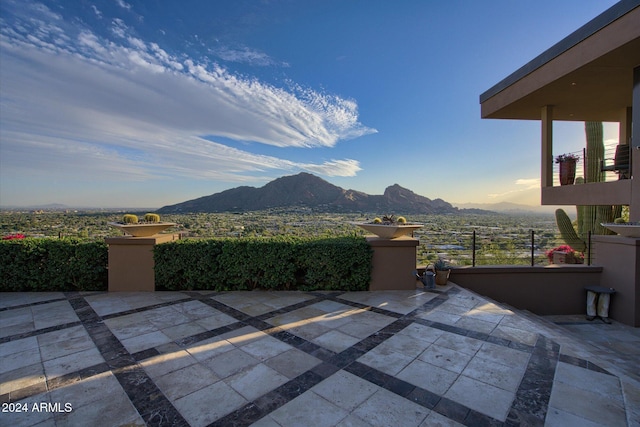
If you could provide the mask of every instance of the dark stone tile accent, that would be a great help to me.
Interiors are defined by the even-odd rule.
[[[346,371],[402,397],[406,398],[428,409],[434,409],[443,398],[427,390],[421,388],[405,381],[358,362],[355,362],[345,368]],[[470,410],[462,405],[457,405],[466,410],[465,414]]]
[[[321,301],[327,299],[326,297],[322,296],[316,296],[315,298],[303,301],[278,309],[263,314],[255,317],[258,319],[265,321],[270,318],[273,317],[303,308]]]
[[[246,426],[251,424],[258,420],[267,414],[282,406],[308,390],[323,380],[328,377],[313,370],[309,370],[272,391],[260,397],[253,402],[246,405],[209,425],[212,426]]]
[[[458,327],[450,325],[437,322],[432,322],[431,327],[448,332],[454,333],[459,335],[466,336],[468,332],[468,330]]]
[[[499,345],[506,347],[510,347],[511,341],[507,339],[499,337],[493,336],[489,336],[486,340],[487,342]]]
[[[544,426],[544,420],[541,420],[536,416],[525,411],[517,409],[512,407],[505,422],[505,426],[510,426],[517,427],[521,426],[526,427],[540,427]]]
[[[32,396],[42,393],[47,392],[47,386],[45,382],[41,382],[18,390],[13,391],[9,393],[10,401],[13,402]]]
[[[512,340],[509,344],[509,348],[525,352],[530,353],[533,351],[533,347],[529,345],[522,343],[517,342]]]
[[[251,316],[232,307],[226,305],[218,301],[211,298],[202,298],[204,299],[199,299],[199,301],[208,305],[213,308],[230,316],[233,317],[240,322],[244,322],[252,318]]]
[[[359,362],[355,362],[351,364],[344,368],[345,371],[357,376],[361,378],[363,378],[367,375],[369,371],[375,369]]]
[[[136,362],[134,358],[130,354],[126,354],[112,359],[107,360],[107,364],[112,371],[115,372],[119,370],[125,369],[135,364]]]
[[[555,324],[560,326],[579,325],[588,325],[592,323],[590,322],[585,320],[583,321],[558,321],[552,322]]]
[[[614,376],[613,374],[606,370],[593,363],[586,360],[563,354],[560,354],[559,361],[589,370],[609,375]]]
[[[269,335],[287,344],[297,348],[297,347],[302,345],[307,341],[287,331],[281,330],[276,331],[273,329],[268,330]]]
[[[233,331],[241,328],[245,326],[245,323],[237,322],[227,325],[211,330],[200,333],[180,339],[176,340],[175,343],[182,347],[185,347],[189,345]]]
[[[180,299],[182,300],[170,301],[156,304],[143,307],[136,308],[120,312],[114,313],[109,314],[102,317],[105,320],[131,314],[139,313],[159,308],[165,307],[182,303],[190,301],[190,299]]]
[[[385,382],[384,388],[402,397],[406,397],[416,389],[414,385],[405,381],[392,376]]]
[[[331,367],[325,364],[324,368],[317,370],[313,369],[298,376],[241,408],[214,422],[210,426],[225,426],[233,425],[244,426],[252,424],[269,413],[274,411],[297,397],[335,372]]]
[[[448,418],[460,423],[465,424],[465,420],[471,410],[465,406],[447,398],[442,397],[433,409],[440,414]]]
[[[73,322],[40,329],[33,331],[17,334],[0,338],[0,345],[8,342],[40,335],[50,332],[52,332],[76,326],[83,324],[79,321],[77,322]]]
[[[615,376],[608,371],[593,363],[587,361],[587,369],[597,372],[613,376]]]
[[[338,366],[325,362],[323,362],[310,370],[315,373],[324,379],[325,379],[332,375],[340,370]]]
[[[162,393],[147,375],[142,368],[135,367],[131,369],[115,371],[114,373],[116,377],[134,406],[147,425],[181,425],[188,426],[188,424],[166,397]]]
[[[325,362],[329,362],[335,354],[335,353],[306,340],[305,342],[300,345],[296,347],[297,349],[305,352]]]
[[[188,296],[193,299],[200,300],[206,298],[210,298],[217,295],[223,294],[226,292],[218,292],[218,291],[207,293],[202,293],[206,291],[199,291],[195,290],[197,291],[181,291],[181,293]]]
[[[307,391],[309,389],[324,379],[321,376],[312,371],[307,371],[279,387],[274,391],[281,395],[289,400],[291,400]]]
[[[468,337],[483,341],[489,342],[490,337],[489,334],[484,333],[476,331],[469,330],[466,335]]]
[[[401,318],[388,325],[380,330],[379,333],[386,334],[384,333],[390,334],[394,334],[400,331],[410,325],[413,321],[408,318]]]
[[[160,355],[160,352],[155,348],[150,348],[145,350],[144,350],[131,354],[134,360],[138,362],[146,359]]]
[[[559,358],[559,345],[546,337],[539,336],[531,356],[524,375],[516,394],[508,419],[512,422],[518,422],[522,425],[543,426],[545,420],[557,365]]]
[[[188,423],[184,419],[177,411],[167,411],[162,409],[158,409],[146,414],[141,414],[141,415],[145,421],[145,424],[149,427],[164,427],[168,426],[175,427],[190,427]]]
[[[335,355],[329,359],[329,363],[338,367],[343,368],[350,364],[366,352],[361,351],[352,347],[340,353]]]
[[[240,427],[249,426],[261,418],[266,415],[255,403],[249,403],[243,407],[220,419],[208,425],[208,427]]]
[[[105,365],[111,370],[138,412],[148,426],[164,426],[168,425],[181,426],[188,426],[188,424],[167,398],[162,393],[143,369],[138,366],[135,359],[124,347],[103,323],[101,319],[84,298],[74,298],[70,301],[79,318],[83,319],[83,323],[88,333],[107,362]],[[83,370],[79,374],[91,374],[92,370]],[[105,369],[104,365],[97,369]]]
[[[388,334],[375,333],[357,343],[353,346],[351,348],[357,349],[365,353],[371,350],[384,341],[389,338]]]
[[[256,318],[249,318],[242,322],[246,324],[246,325],[251,326],[259,330],[263,331],[269,329],[274,328],[274,326],[262,320],[260,320]]]
[[[407,315],[407,317],[413,317],[421,313],[429,313],[449,299],[449,296],[445,293],[444,293],[437,296],[424,304],[420,307],[414,310]]]
[[[560,345],[557,343],[542,335],[539,335],[538,339],[535,345],[535,350],[539,350],[541,349],[547,351],[550,355],[554,353],[557,358],[560,350]]]
[[[456,295],[462,292],[463,291],[459,288],[450,288],[447,293],[449,294]]]
[[[35,306],[40,305],[42,305],[54,302],[64,301],[66,299],[64,298],[55,298],[50,300],[44,301],[40,301],[32,303],[26,304],[17,305],[8,307],[4,307],[0,308],[0,312],[22,308]]]
[[[467,416],[464,421],[464,424],[468,426],[479,427],[501,427],[505,424],[503,422],[481,413],[474,410],[470,410]]]
[[[289,397],[286,397],[280,393],[276,389],[260,397],[253,402],[265,415],[277,409],[290,401]]]
[[[428,409],[433,409],[437,405],[441,398],[440,396],[434,393],[416,386],[406,397],[408,399]]]
[[[77,372],[73,372],[75,373],[70,373],[65,375],[47,380],[47,388],[50,390],[70,385],[74,383],[82,380],[81,375]]]
[[[101,363],[96,365],[85,368],[77,372],[83,380],[105,372],[109,371],[109,365],[106,363]]]

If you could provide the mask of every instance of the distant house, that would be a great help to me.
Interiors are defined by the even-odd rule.
[[[553,121],[591,121],[618,122],[620,126],[619,144],[631,144],[631,176],[640,177],[640,0],[626,0],[618,3],[495,85],[480,96],[482,118],[504,119],[540,120],[542,124],[541,153],[542,205],[588,205],[621,204],[630,206],[631,221],[640,221],[640,181],[631,179],[599,183],[589,183],[583,186],[553,186]],[[633,122],[638,135],[632,140]]]
[[[541,204],[546,205],[629,205],[630,221],[640,221],[640,0],[622,0],[480,95],[481,118],[501,119],[541,120]],[[554,173],[553,121],[598,121],[619,123],[619,138],[617,152],[627,153],[624,165],[620,165],[622,154],[617,155],[617,162],[608,168],[619,176],[606,182],[592,182],[579,185],[560,185]],[[640,239],[622,238],[618,236],[596,236],[593,241],[597,248],[595,261],[603,267],[601,286],[615,287],[618,291],[613,317],[635,326],[640,326]]]

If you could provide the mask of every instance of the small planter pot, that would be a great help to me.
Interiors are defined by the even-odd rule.
[[[573,185],[575,181],[576,169],[576,161],[564,161],[559,163],[559,169],[560,185]]]
[[[435,275],[435,281],[436,285],[444,286],[447,285],[451,270],[436,270]]]
[[[109,225],[119,229],[126,233],[135,237],[148,237],[153,236],[170,227],[176,225],[176,223],[169,222],[147,223],[125,224],[110,222]]]
[[[360,223],[352,223],[358,226],[369,232],[374,234],[379,237],[385,239],[395,239],[410,234],[424,225],[420,224],[392,224],[388,225],[384,224]]]

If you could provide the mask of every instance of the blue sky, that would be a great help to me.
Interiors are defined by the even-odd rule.
[[[395,182],[431,199],[440,198],[455,204],[510,202],[539,205],[539,122],[480,119],[479,95],[521,66],[614,4],[613,0],[485,0],[405,0],[215,0],[148,1],[144,0],[62,1],[2,0],[0,7],[0,206],[61,203],[73,206],[118,207],[160,207],[243,185],[259,187],[280,176],[311,172],[336,185],[378,195]],[[585,145],[582,124],[557,124],[554,148],[572,152]]]

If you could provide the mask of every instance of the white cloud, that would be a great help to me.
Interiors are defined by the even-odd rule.
[[[127,25],[126,25],[122,19],[117,18],[112,21],[111,32],[115,35],[120,38],[126,38],[128,29]]]
[[[535,189],[539,189],[541,184],[540,185],[541,182],[540,178],[529,178],[527,179],[517,179],[515,183],[516,185],[520,185],[524,187],[524,190]]]
[[[124,1],[122,0],[116,0],[116,4],[122,8],[129,10],[130,10],[132,6]]]
[[[225,61],[243,63],[245,63],[256,66],[283,66],[287,68],[288,64],[284,62],[278,62],[274,60],[268,55],[265,53],[245,46],[238,48],[232,48],[228,46],[220,46],[215,49],[210,49],[209,52]]]
[[[330,176],[353,176],[361,169],[357,160],[341,159],[318,163],[296,162],[235,149],[201,137],[212,135],[282,147],[332,147],[339,141],[376,132],[358,123],[357,102],[294,85],[288,89],[276,87],[252,78],[236,75],[217,65],[204,65],[192,59],[173,56],[159,46],[134,37],[123,20],[113,20],[111,30],[123,44],[103,39],[85,28],[72,32],[59,16],[45,10],[41,14],[49,20],[18,19],[19,24],[0,29],[1,132],[3,175],[19,169],[45,170],[56,165],[65,165],[64,170],[96,177],[120,177],[124,179],[147,179],[160,176],[177,176],[231,180],[246,179],[243,174],[268,170],[306,170]],[[252,61],[269,58],[246,48],[244,55]],[[128,4],[119,1],[120,7],[131,8]]]
[[[359,165],[359,161],[348,159],[344,160],[332,160],[319,165],[314,165],[310,164],[302,165],[306,170],[320,174],[330,176],[340,176],[344,177],[355,176],[358,171],[362,170]]]
[[[533,190],[540,190],[540,178],[522,178],[517,180],[513,183],[520,188],[515,188],[499,193],[491,193],[486,196],[492,199],[503,199],[507,196],[511,196],[515,195],[519,193],[526,192]]]
[[[92,10],[93,10],[97,17],[101,19],[102,17],[102,13],[95,5],[91,5]]]

